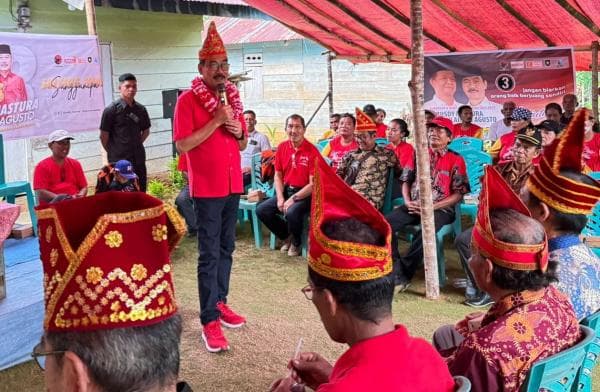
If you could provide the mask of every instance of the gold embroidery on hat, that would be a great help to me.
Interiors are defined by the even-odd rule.
[[[87,269],[86,274],[86,281],[89,283],[94,284],[98,284],[102,279],[104,274],[101,268],[97,267],[91,267]]]
[[[146,278],[147,276],[147,270],[143,265],[139,264],[134,264],[131,269],[131,277],[135,280],[140,281]]]
[[[160,242],[164,240],[167,240],[167,226],[162,224],[152,225],[152,236],[154,241]]]
[[[123,237],[121,233],[118,231],[114,230],[109,232],[109,233],[104,235],[106,245],[110,247],[111,248],[116,248],[120,247],[123,242]]]
[[[52,226],[48,226],[45,233],[45,239],[47,243],[50,243],[52,238],[53,231],[53,227]]]
[[[62,227],[55,208],[47,208],[36,211],[40,227],[44,223],[43,220],[48,219],[53,220],[50,224],[56,225],[56,234],[68,264],[67,268],[62,275],[56,272],[54,278],[45,289],[45,295],[46,309],[44,321],[44,328],[47,329],[51,321],[50,318],[54,313],[57,303],[61,296],[65,288],[77,271],[82,261],[91,249],[101,237],[110,223],[129,223],[158,218],[165,210],[165,204],[150,208],[124,213],[105,214],[98,219],[95,225],[75,252],[71,246]],[[56,288],[53,287],[56,282]]]
[[[58,260],[59,254],[58,249],[54,248],[53,248],[50,253],[50,262],[52,267],[55,267]]]

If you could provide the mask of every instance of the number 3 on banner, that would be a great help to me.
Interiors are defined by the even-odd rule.
[[[509,74],[501,74],[496,78],[495,83],[496,87],[500,90],[505,92],[509,92],[513,90],[514,89],[516,84],[515,80],[513,76]]]

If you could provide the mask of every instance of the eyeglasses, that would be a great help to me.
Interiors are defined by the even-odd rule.
[[[219,69],[220,68],[221,70],[226,72],[229,71],[230,65],[228,62],[222,62],[220,63],[215,61],[211,61],[205,64],[210,71],[215,71]]]
[[[303,293],[307,300],[312,301],[314,292],[320,290],[320,288],[315,287],[309,284],[301,289],[302,294]]]
[[[367,140],[372,136],[368,133],[359,133],[361,134],[355,133],[354,135],[355,139],[361,140],[363,141]]]
[[[61,355],[67,351],[65,350],[49,351],[43,352],[43,342],[39,342],[33,349],[31,356],[36,362],[42,371],[45,370],[45,366],[46,356],[51,355]]]

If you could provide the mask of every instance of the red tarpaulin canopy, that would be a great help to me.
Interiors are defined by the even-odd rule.
[[[592,41],[600,40],[600,0],[423,0],[424,53],[437,53],[532,48],[551,46],[574,46],[576,50],[576,66],[578,70],[590,70]],[[410,29],[410,0],[243,0],[248,4],[271,16],[300,34],[325,46],[341,58],[356,62],[383,61],[405,63],[410,61],[411,34]]]

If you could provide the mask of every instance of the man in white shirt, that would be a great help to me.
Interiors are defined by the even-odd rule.
[[[452,70],[446,69],[439,69],[433,73],[429,81],[434,91],[434,95],[431,100],[424,103],[424,109],[425,109],[435,112],[438,116],[450,118],[454,123],[459,122],[457,111],[462,104],[456,101],[454,97],[456,90],[456,79],[455,74]]]
[[[248,141],[247,146],[241,153],[241,163],[243,176],[244,186],[251,184],[252,168],[252,157],[257,153],[271,149],[271,145],[267,136],[257,131],[255,127],[257,123],[256,118],[256,114],[251,110],[247,110],[243,113],[248,132]]]
[[[471,70],[467,70],[467,73],[462,78],[461,82],[463,91],[469,100],[467,104],[471,106],[473,111],[473,122],[478,124],[483,127],[489,127],[494,123],[501,119],[501,115],[502,105],[488,100],[485,94],[487,89],[487,82],[483,77],[483,73],[478,68],[474,68]]]
[[[511,119],[512,113],[516,106],[516,104],[512,101],[508,101],[503,104],[501,111],[504,118],[495,122],[491,125],[486,139],[493,142],[499,139],[503,135],[512,131],[511,123]]]

